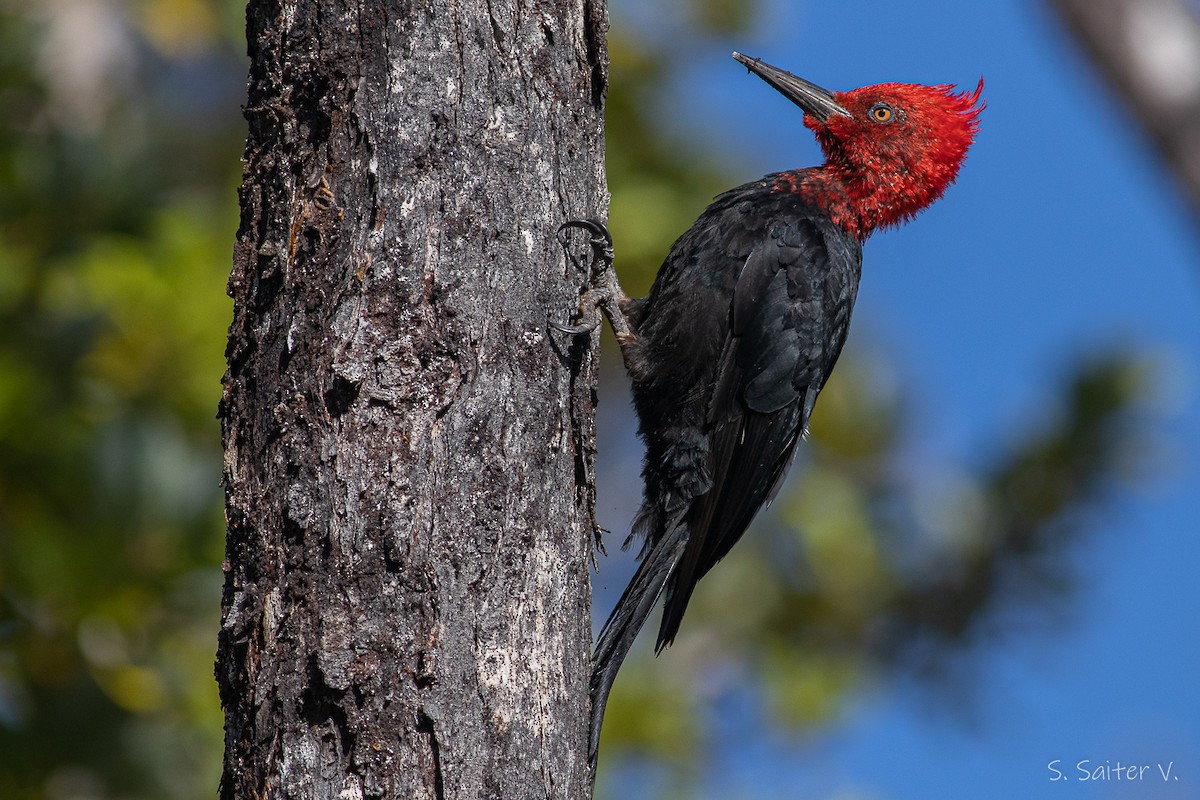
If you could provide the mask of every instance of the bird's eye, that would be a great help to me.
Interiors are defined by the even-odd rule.
[[[869,114],[874,121],[881,123],[886,123],[890,122],[894,119],[895,113],[891,107],[882,103],[878,103],[871,107]]]

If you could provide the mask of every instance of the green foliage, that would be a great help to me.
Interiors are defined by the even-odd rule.
[[[0,16],[0,79],[7,113],[0,117],[0,500],[0,798],[212,797],[218,772],[221,721],[211,672],[219,606],[221,530],[217,404],[229,307],[225,294],[236,214],[233,190],[241,141],[242,3],[231,0],[129,0],[136,39],[116,42],[116,61],[74,78],[93,90],[79,94],[44,48],[58,15],[92,4],[55,4],[53,14]],[[1077,367],[1061,394],[1060,415],[997,453],[990,467],[967,469],[933,486],[904,482],[905,400],[879,383],[877,365],[845,360],[823,397],[798,480],[698,593],[667,670],[652,665],[646,642],[623,671],[607,715],[605,758],[636,750],[693,777],[703,766],[705,700],[745,685],[783,730],[800,731],[825,724],[878,675],[921,654],[906,643],[934,642],[941,651],[968,641],[1011,583],[1062,591],[1041,565],[1082,530],[1080,512],[1094,504],[1107,486],[1131,472],[1137,358],[1113,356]],[[643,294],[670,242],[731,179],[692,143],[669,137],[653,113],[673,64],[620,27],[613,30],[608,123],[608,164],[619,266],[630,292]],[[689,34],[697,37],[746,25],[755,3],[710,0],[687,6]],[[206,102],[196,85],[226,87]],[[93,28],[92,45],[113,31]]]
[[[53,14],[0,16],[0,70],[8,112],[0,123],[0,418],[0,797],[211,797],[219,770],[221,720],[211,671],[219,606],[221,539],[219,432],[213,419],[223,370],[224,330],[231,313],[225,293],[236,215],[233,187],[241,136],[235,83],[220,116],[194,120],[209,111],[167,99],[190,68],[218,77],[245,69],[217,33],[217,7],[205,2],[132,2],[127,10],[151,38],[139,40],[117,20],[95,19],[72,64],[46,51],[72,13],[106,13],[62,3]],[[194,38],[152,38],[163,17],[181,10],[214,26],[196,26]],[[165,61],[154,76],[138,58]],[[148,50],[146,43],[182,48]]]
[[[622,758],[666,764],[676,787],[694,786],[706,765],[706,703],[731,695],[750,695],[764,717],[798,735],[835,721],[852,698],[899,667],[937,676],[952,668],[954,652],[984,641],[989,621],[1016,596],[1029,603],[1062,597],[1067,588],[1061,557],[1086,530],[1087,513],[1136,472],[1140,388],[1154,383],[1141,356],[1116,350],[1068,365],[1063,385],[1049,390],[1058,400],[1059,414],[1018,441],[980,443],[993,457],[990,465],[957,465],[950,473],[919,480],[906,477],[907,401],[886,378],[891,368],[858,339],[856,352],[844,355],[815,413],[811,435],[788,485],[745,540],[704,581],[690,607],[686,624],[663,664],[642,641],[621,671],[606,713],[599,797],[606,796],[606,770],[618,770]],[[607,118],[611,221],[623,283],[632,295],[644,294],[670,245],[716,193],[737,183],[686,142],[668,140],[653,115],[657,98],[670,78],[670,63],[619,26],[611,33],[612,71]],[[692,9],[690,34],[698,37],[730,21],[714,23],[705,8],[741,15],[753,9],[713,2]]]
[[[987,642],[989,619],[1017,598],[1030,607],[1062,597],[1069,586],[1062,556],[1087,529],[1087,511],[1101,504],[1113,486],[1135,474],[1142,457],[1137,418],[1148,369],[1141,359],[1118,352],[1078,363],[1060,393],[1060,413],[1020,441],[1000,444],[991,465],[923,482],[906,480],[901,399],[881,389],[859,360],[842,361],[814,416],[813,433],[790,482],[750,535],[704,581],[665,668],[646,647],[635,650],[613,692],[606,721],[606,757],[647,752],[674,766],[683,782],[704,765],[703,707],[694,693],[701,686],[706,698],[750,691],[764,715],[786,730],[803,733],[836,720],[849,699],[900,666],[940,678],[954,668],[953,651]],[[669,718],[672,738],[647,738],[645,719]]]
[[[698,153],[690,143],[668,140],[654,114],[668,69],[665,57],[615,29],[610,35],[610,76],[606,110],[607,172],[612,198],[609,223],[617,242],[623,288],[636,297],[646,293],[670,242],[691,224],[715,194],[729,186],[728,178],[712,165],[712,154]]]

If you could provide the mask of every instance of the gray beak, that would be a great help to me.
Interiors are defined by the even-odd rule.
[[[831,92],[791,73],[768,64],[756,58],[751,58],[735,51],[733,57],[809,114],[823,122],[834,114],[851,115],[835,101]]]

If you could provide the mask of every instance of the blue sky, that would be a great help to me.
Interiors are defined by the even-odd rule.
[[[728,58],[735,48],[837,90],[884,81],[973,84],[983,74],[988,105],[978,143],[949,195],[908,227],[878,235],[867,246],[855,330],[885,344],[916,405],[916,459],[927,470],[971,458],[1007,428],[1017,437],[1068,360],[1118,342],[1154,355],[1158,369],[1152,427],[1159,458],[1143,488],[1118,494],[1067,568],[1079,577],[1065,619],[1027,635],[1010,636],[976,654],[975,706],[969,715],[931,711],[928,695],[899,679],[860,699],[843,724],[802,745],[769,737],[740,744],[715,767],[707,797],[903,798],[1200,798],[1200,429],[1200,230],[1166,171],[1046,7],[1037,3],[771,3],[757,31],[730,41],[674,38],[664,4],[614,3],[613,26],[634,24],[687,65],[662,114],[724,157],[745,178],[818,161],[816,148],[793,107]],[[1079,781],[1075,763],[1150,765],[1140,781]],[[629,512],[605,498],[629,496],[629,474],[600,485],[601,515],[616,527]],[[1068,780],[1051,782],[1054,758]],[[1173,762],[1169,781],[1154,770]]]

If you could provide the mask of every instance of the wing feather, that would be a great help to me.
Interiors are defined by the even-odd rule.
[[[711,490],[694,498],[684,523],[690,529],[685,549],[668,583],[658,645],[660,650],[674,639],[695,585],[738,541],[760,508],[769,501],[786,472],[808,420],[809,413],[844,341],[853,294],[829,289],[829,248],[823,230],[807,219],[788,224],[775,223],[746,260],[732,295],[729,327],[708,411]]]

